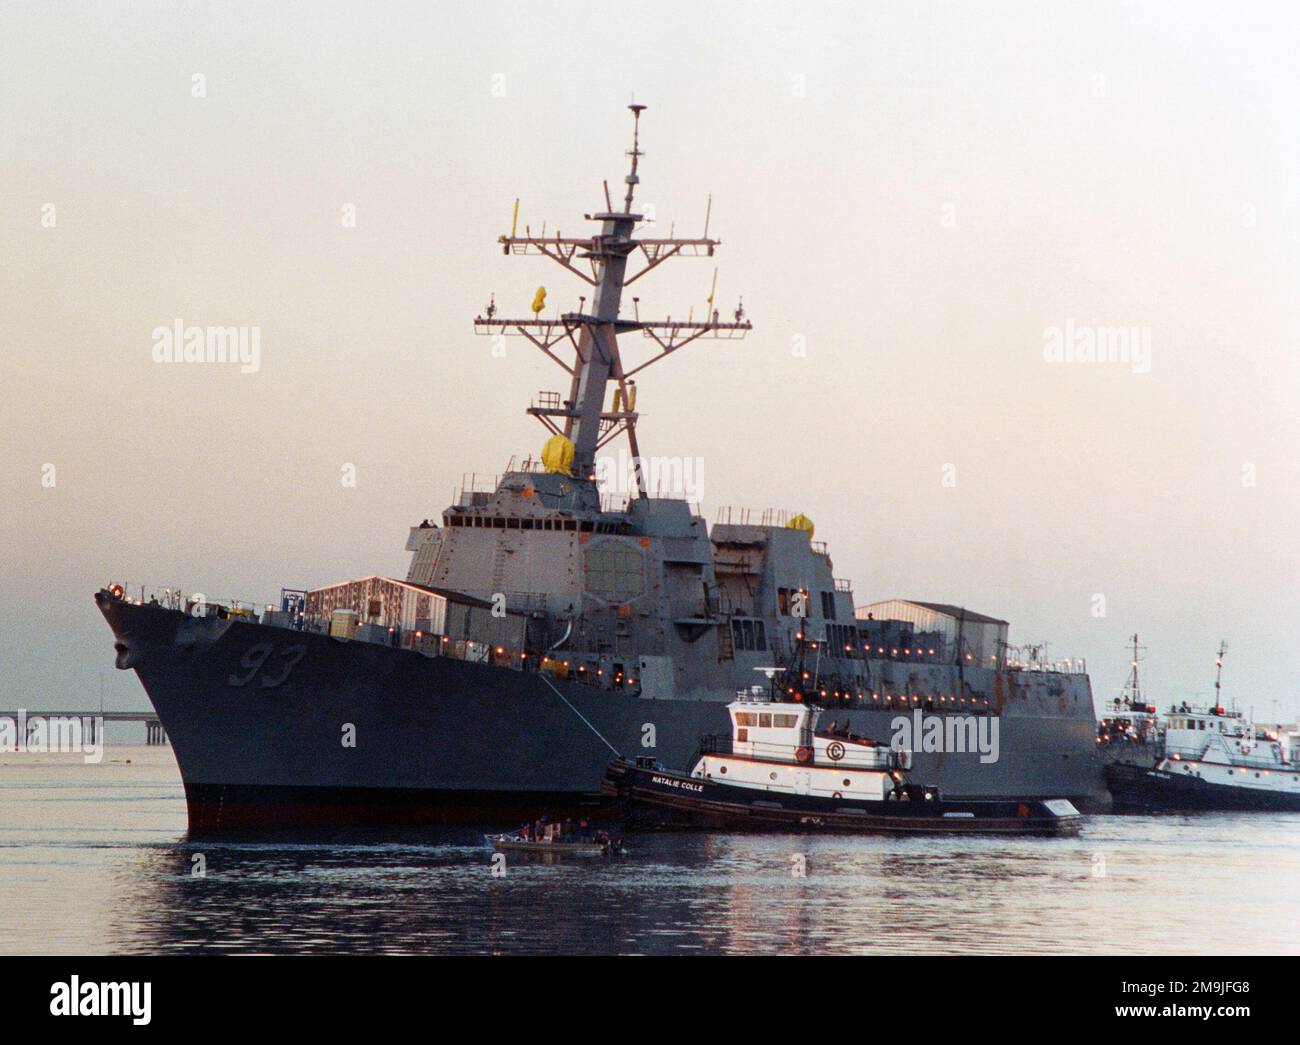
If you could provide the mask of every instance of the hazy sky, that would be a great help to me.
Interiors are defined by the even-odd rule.
[[[110,707],[145,707],[135,675],[112,670],[112,639],[90,596],[111,578],[256,600],[372,572],[404,576],[406,527],[443,510],[464,472],[495,473],[545,439],[522,408],[564,376],[523,341],[498,359],[470,323],[494,291],[503,310],[524,313],[539,283],[567,310],[586,289],[543,260],[503,257],[496,242],[521,196],[521,222],[577,234],[625,172],[629,99],[645,102],[641,199],[665,233],[699,234],[710,191],[722,310],[742,295],[756,329],[745,342],[694,345],[640,380],[641,441],[646,454],[703,457],[705,516],[728,504],[807,512],[860,602],[897,596],[956,602],[1011,620],[1013,642],[1048,640],[1052,656],[1086,656],[1098,700],[1116,695],[1127,671],[1126,635],[1142,632],[1152,698],[1207,696],[1218,640],[1230,641],[1225,690],[1263,717],[1300,707],[1294,632],[1300,621],[1298,432],[1300,217],[1300,28],[1289,4],[968,4],[6,4],[0,6],[0,333],[4,550],[0,596],[0,707],[94,704],[102,678]],[[152,330],[175,323],[260,327],[261,369],[153,362]],[[1136,328],[1151,365],[1046,361],[1050,329]],[[714,262],[669,264],[637,285],[643,316],[703,309]]]

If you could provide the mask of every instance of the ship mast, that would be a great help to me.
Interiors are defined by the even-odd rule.
[[[1123,688],[1122,699],[1127,699],[1130,711],[1140,705],[1145,706],[1145,701],[1142,696],[1140,687],[1139,668],[1140,652],[1146,648],[1139,645],[1139,637],[1137,632],[1129,638],[1132,645],[1132,652],[1130,666],[1130,673]]]
[[[1228,648],[1227,642],[1222,639],[1217,653],[1216,660],[1215,703],[1215,708],[1220,709],[1223,707],[1221,699],[1221,677],[1223,664],[1223,660]],[[1234,696],[1233,710],[1236,710],[1235,698]]]
[[[711,298],[704,321],[641,320],[636,308],[631,320],[620,316],[624,289],[669,258],[712,256],[720,241],[704,236],[697,238],[636,238],[633,233],[644,216],[633,211],[634,194],[639,181],[639,119],[646,106],[634,103],[628,107],[633,115],[633,137],[623,210],[615,212],[606,183],[605,210],[584,216],[600,223],[600,232],[589,237],[533,236],[527,227],[521,237],[515,228],[498,239],[505,254],[545,256],[594,288],[589,311],[582,297],[580,310],[549,319],[540,318],[544,293],[539,290],[533,319],[497,318],[495,303],[474,320],[476,334],[525,337],[570,376],[569,397],[562,401],[557,393],[546,393],[528,411],[552,433],[565,436],[574,444],[572,475],[594,481],[597,451],[624,432],[628,437],[639,496],[648,496],[637,440],[634,375],[699,338],[741,338],[752,328],[741,306],[734,311],[734,322],[721,322]],[[619,349],[618,335],[638,331],[656,345],[659,352],[637,366],[625,367]],[[610,383],[617,388],[611,410],[604,409]],[[574,352],[571,363],[558,353],[567,344]],[[628,275],[629,261],[640,260],[640,269]],[[590,274],[581,266],[589,262]]]

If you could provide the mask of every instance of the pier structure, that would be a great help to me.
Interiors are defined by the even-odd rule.
[[[83,725],[83,737],[86,743],[95,744],[102,740],[100,733],[102,723],[114,722],[141,723],[145,725],[146,742],[147,746],[164,746],[168,744],[168,737],[156,713],[151,711],[136,712],[83,710],[47,710],[25,709],[21,712],[11,711],[0,712],[0,717],[7,717],[14,721],[25,721],[24,742],[32,738],[38,720],[79,719]]]

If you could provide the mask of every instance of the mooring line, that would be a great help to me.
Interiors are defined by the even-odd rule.
[[[617,757],[622,758],[621,754],[572,703],[568,701],[546,676],[539,673],[538,677],[549,686],[552,690],[574,713]]]

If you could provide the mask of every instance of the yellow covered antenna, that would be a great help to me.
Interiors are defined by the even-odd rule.
[[[519,198],[516,198],[514,203],[511,233],[511,239],[516,236],[520,202]]]
[[[715,266],[710,293],[707,299],[706,322],[712,319],[714,310],[713,307],[715,297],[718,271]]]
[[[531,309],[536,317],[544,310],[546,301],[546,288],[543,286],[539,286],[536,292],[533,300]]]
[[[800,512],[789,519],[786,525],[786,528],[803,531],[811,541],[816,529],[811,519]]]

